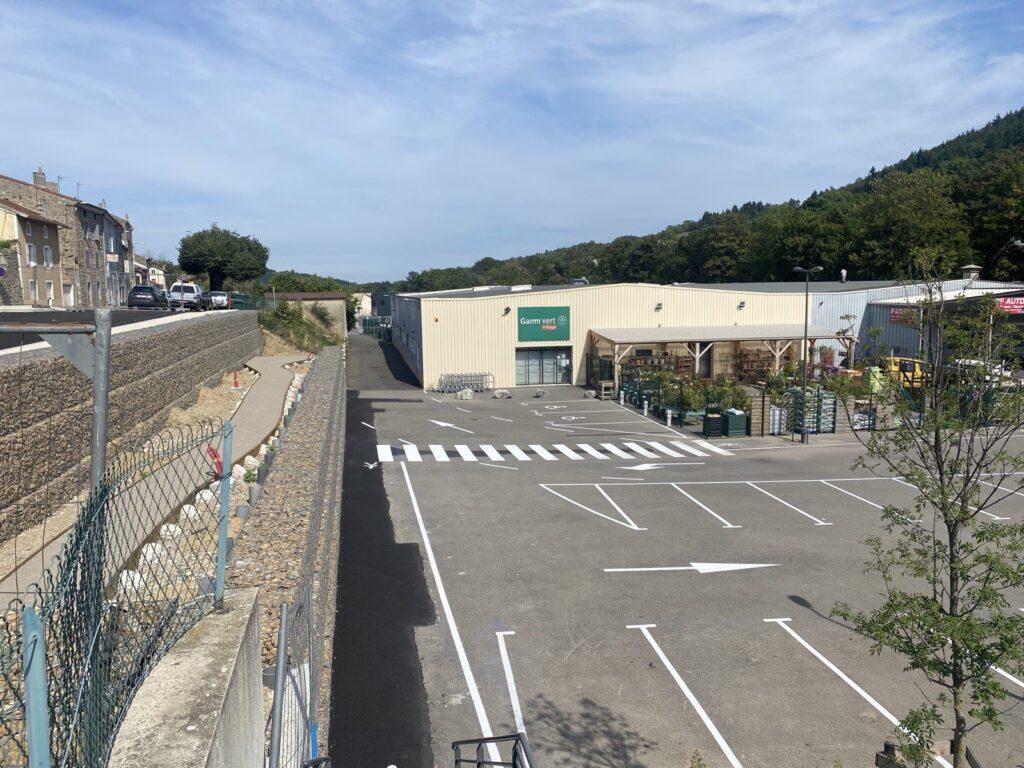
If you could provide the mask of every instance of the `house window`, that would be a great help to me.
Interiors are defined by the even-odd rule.
[[[29,279],[28,283],[28,287],[29,297],[30,301],[34,304],[38,302],[38,293],[37,284],[36,280]]]
[[[48,239],[49,235],[48,237],[49,228],[45,223],[42,227],[43,240],[44,239]]]
[[[33,231],[32,229],[32,225],[31,221],[26,220],[24,224],[24,230],[26,236],[31,236]]]
[[[70,307],[74,306],[74,288],[73,284],[67,283],[62,284],[63,294],[63,307]]]
[[[37,266],[36,255],[36,245],[30,242],[27,246],[27,263],[29,267],[33,267]]]
[[[52,250],[49,245],[43,245],[43,256],[44,266],[47,268],[53,268],[53,261]]]
[[[48,306],[52,306],[54,301],[55,296],[54,291],[54,281],[45,281],[46,300]]]
[[[109,235],[108,240],[108,253],[115,253],[114,237]]]

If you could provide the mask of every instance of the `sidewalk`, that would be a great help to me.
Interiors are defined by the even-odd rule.
[[[231,419],[234,427],[233,448],[233,464],[237,464],[245,456],[256,452],[260,446],[276,428],[280,420],[285,397],[294,375],[282,366],[307,359],[304,354],[281,356],[259,356],[251,359],[245,364],[259,373],[259,377],[246,394]],[[60,520],[50,520],[40,526],[57,525],[65,528],[46,543],[42,550],[33,553],[14,570],[0,576],[0,603],[19,596],[27,586],[40,580],[44,567],[60,550],[75,519],[73,515],[62,515]],[[167,497],[185,501],[200,488],[183,487],[174,489]],[[5,551],[15,546],[15,539],[0,545],[0,550]],[[145,539],[149,532],[139,532],[140,539]],[[33,534],[32,530],[21,533],[21,537]],[[171,511],[165,509],[162,518]]]

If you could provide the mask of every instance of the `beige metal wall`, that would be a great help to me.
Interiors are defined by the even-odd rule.
[[[804,318],[803,294],[735,292],[694,287],[639,284],[616,284],[470,298],[424,297],[420,298],[422,381],[425,388],[431,388],[443,373],[492,372],[497,387],[515,386],[515,352],[516,348],[572,346],[573,374],[576,385],[586,382],[585,358],[587,334],[590,329],[626,327],[655,327],[802,323]],[[517,308],[530,306],[568,306],[570,310],[570,341],[555,342],[517,342]]]

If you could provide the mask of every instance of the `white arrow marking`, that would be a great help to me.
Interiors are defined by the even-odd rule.
[[[625,467],[618,467],[618,469],[644,471],[665,467],[674,466],[692,466],[703,465],[705,462],[670,462],[668,463],[648,463]]]
[[[447,422],[430,419],[427,420],[439,426],[452,428],[469,434],[474,434],[471,430],[466,429]]]
[[[754,564],[732,563],[690,563],[689,566],[630,567],[614,568],[604,568],[605,572],[613,573],[624,572],[651,572],[674,571],[695,571],[701,574],[715,573],[773,567],[777,567],[778,564]]]
[[[376,430],[376,427],[364,421],[359,422],[368,428],[373,429],[371,430]]]
[[[368,469],[373,469],[377,467],[379,463],[380,462],[364,462],[364,467]]]

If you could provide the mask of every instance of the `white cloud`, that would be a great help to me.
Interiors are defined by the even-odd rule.
[[[399,276],[410,269],[519,254],[581,240],[647,231],[747,199],[782,199],[841,182],[987,120],[1024,102],[1024,54],[987,44],[984,14],[999,12],[1003,29],[1021,21],[999,4],[983,9],[942,2],[840,2],[836,0],[664,0],[499,0],[254,2],[239,0],[154,5],[141,14],[114,15],[101,7],[46,7],[14,0],[0,23],[0,43],[12,64],[0,72],[0,86],[19,116],[0,123],[4,173],[25,177],[38,164],[83,184],[82,194],[131,212],[139,244],[170,254],[179,235],[214,221],[261,237],[273,249],[272,265],[328,272],[355,279]]]

